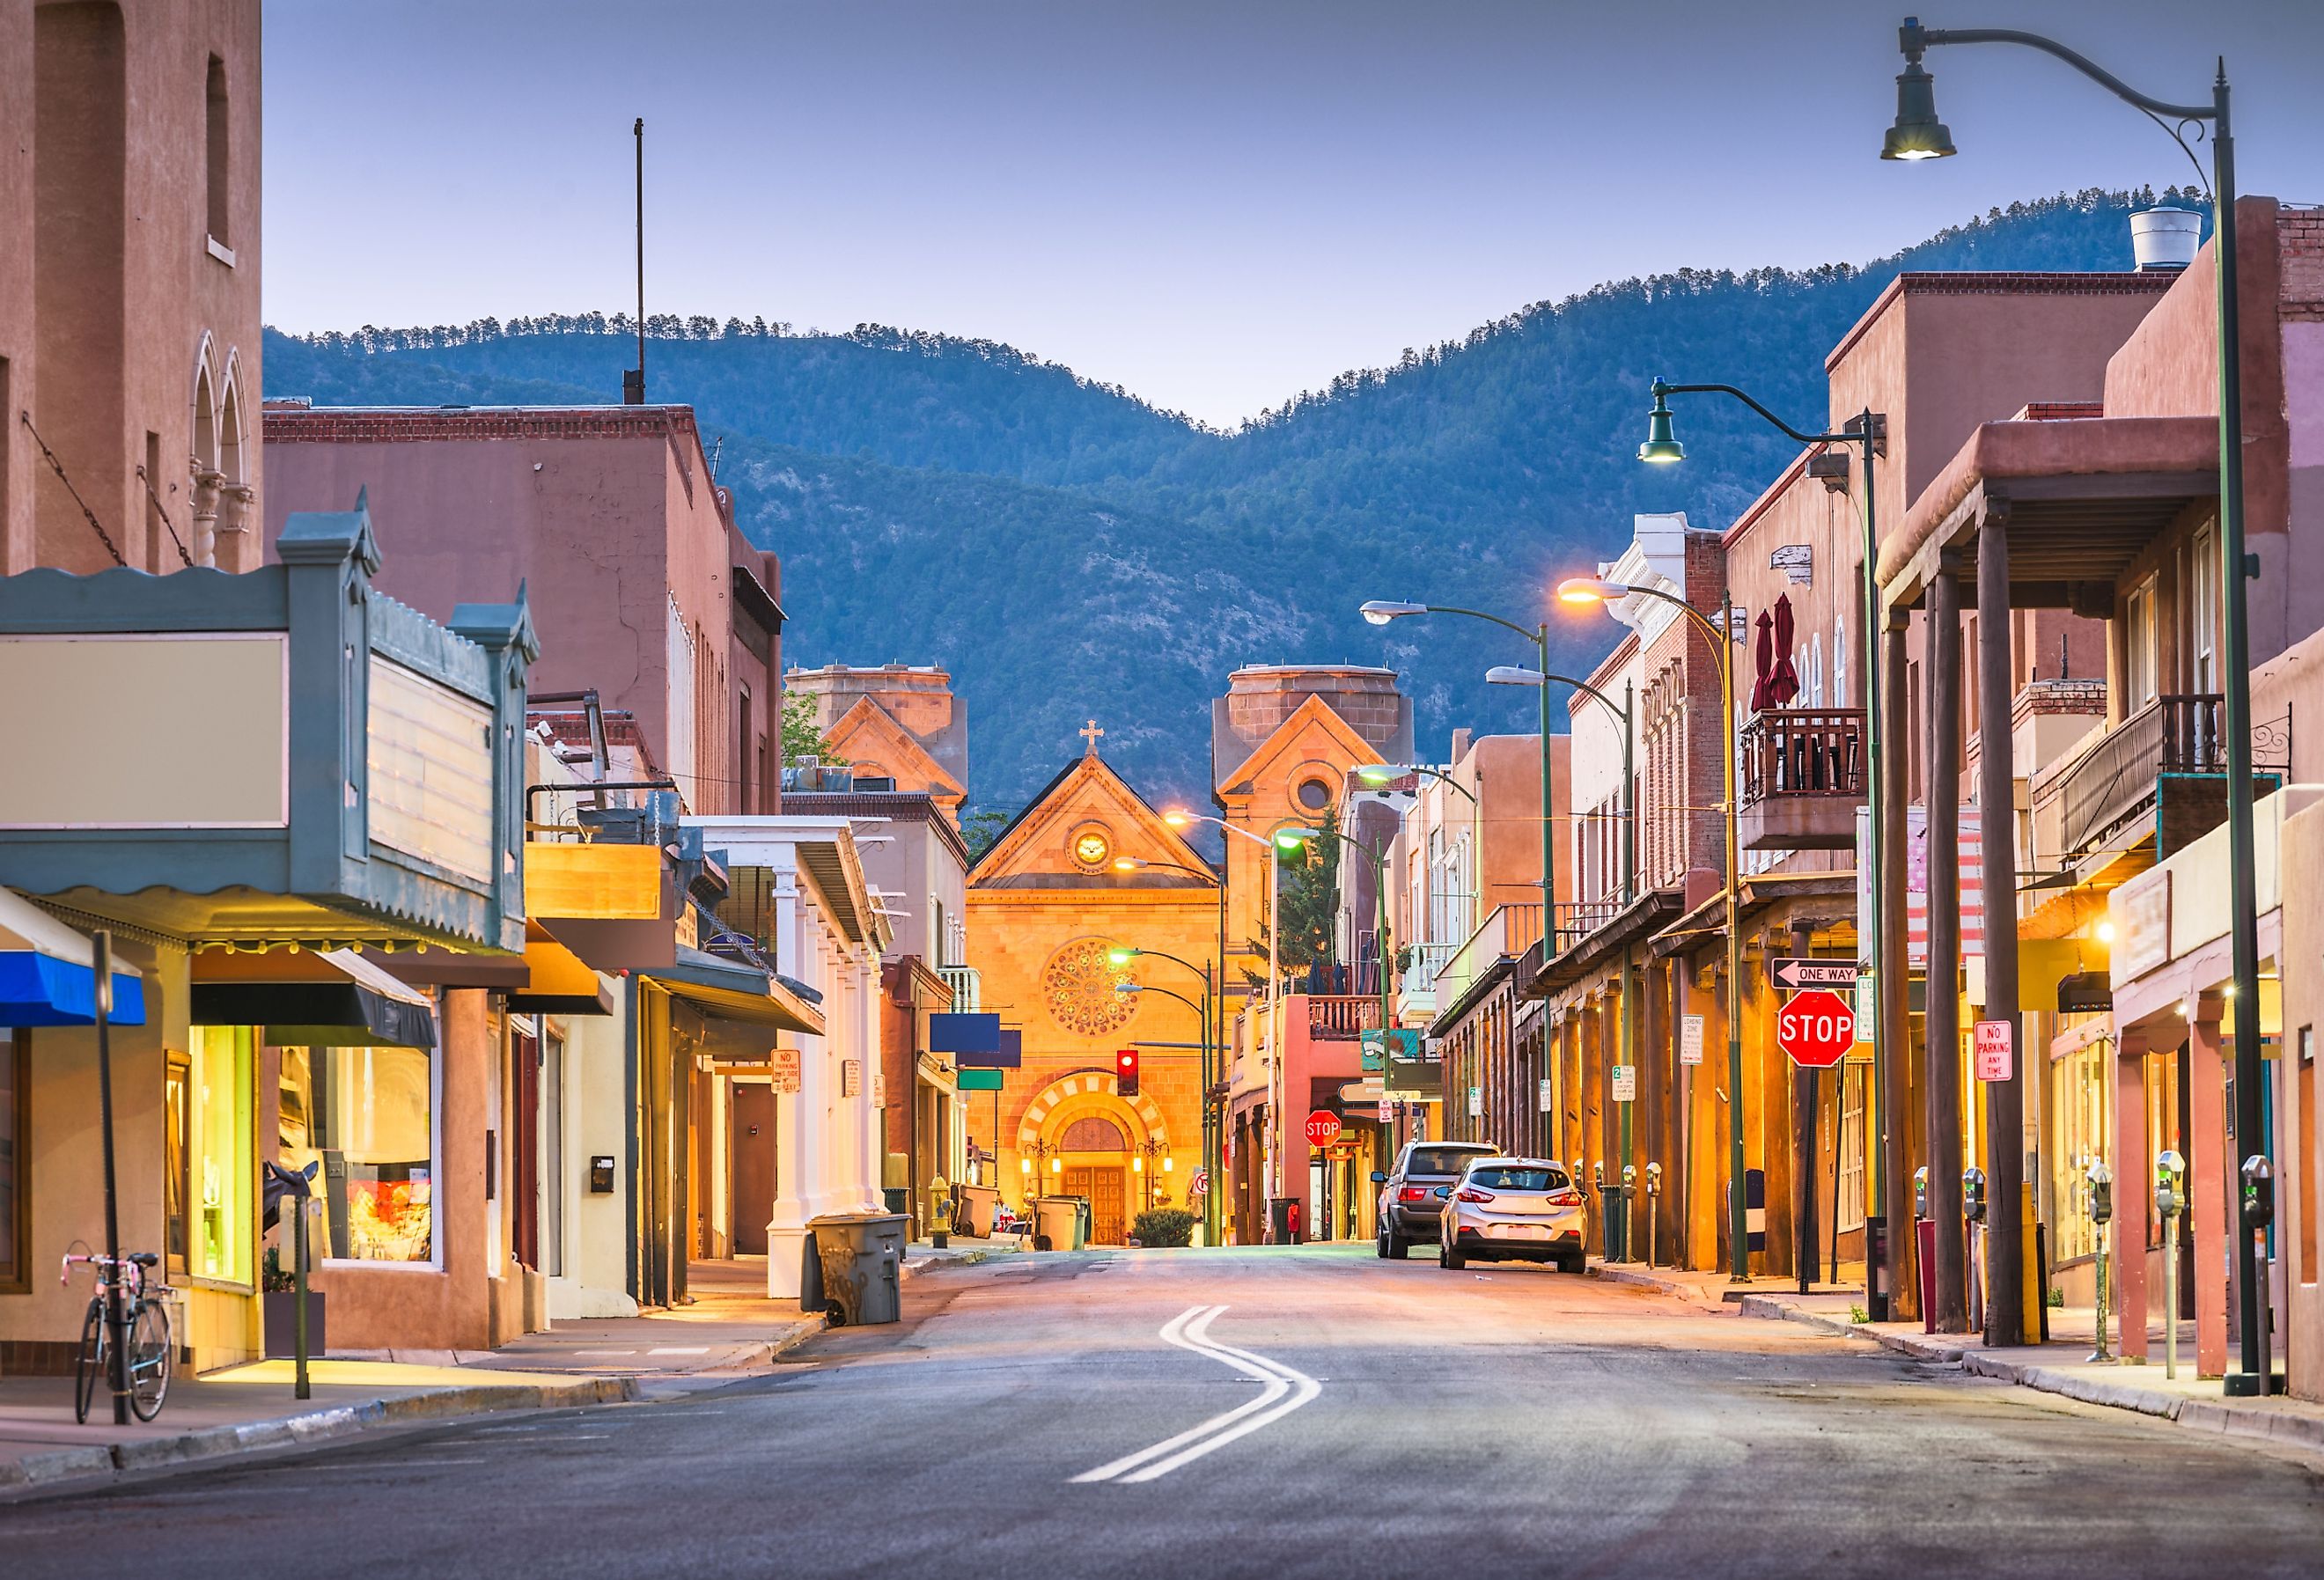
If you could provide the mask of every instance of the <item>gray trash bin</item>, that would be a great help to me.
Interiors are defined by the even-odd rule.
[[[899,1214],[831,1215],[811,1220],[822,1276],[823,1308],[832,1313],[833,1326],[884,1324],[900,1320],[900,1270],[906,1240],[906,1219]]]
[[[1001,1192],[992,1187],[964,1186],[960,1188],[962,1222],[955,1225],[957,1231],[973,1237],[990,1237],[994,1232],[995,1215],[1001,1201]]]
[[[1068,1252],[1080,1249],[1087,1243],[1082,1228],[1079,1205],[1073,1197],[1045,1197],[1037,1203],[1037,1248]]]

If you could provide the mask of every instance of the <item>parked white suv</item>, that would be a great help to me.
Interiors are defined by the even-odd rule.
[[[1455,1181],[1439,1189],[1444,1199],[1440,1224],[1440,1266],[1459,1270],[1471,1260],[1554,1262],[1564,1271],[1579,1274],[1584,1268],[1586,1224],[1583,1200],[1563,1165],[1554,1160],[1497,1156],[1471,1160]]]

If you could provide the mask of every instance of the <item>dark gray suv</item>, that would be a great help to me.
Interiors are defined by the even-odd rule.
[[[1471,1159],[1497,1156],[1499,1150],[1489,1143],[1456,1141],[1414,1141],[1404,1147],[1391,1173],[1372,1172],[1371,1180],[1380,1187],[1378,1206],[1377,1254],[1382,1258],[1404,1260],[1413,1243],[1435,1243],[1443,1200],[1437,1190],[1453,1183]]]

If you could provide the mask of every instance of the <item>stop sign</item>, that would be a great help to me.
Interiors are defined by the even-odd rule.
[[[1840,1062],[1855,1041],[1855,1018],[1853,1006],[1838,993],[1821,988],[1797,993],[1778,1009],[1776,1020],[1777,1047],[1797,1065],[1811,1068],[1829,1067]]]
[[[1338,1138],[1342,1131],[1342,1124],[1338,1116],[1328,1111],[1318,1109],[1308,1114],[1305,1125],[1305,1138],[1311,1146],[1319,1148],[1328,1145]]]

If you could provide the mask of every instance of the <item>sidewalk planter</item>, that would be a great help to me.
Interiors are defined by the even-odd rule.
[[[264,1356],[269,1359],[290,1359],[295,1357],[297,1309],[298,1298],[295,1290],[268,1290],[262,1295]],[[309,1354],[310,1358],[323,1356],[327,1352],[327,1296],[319,1291],[310,1291],[309,1301]]]

